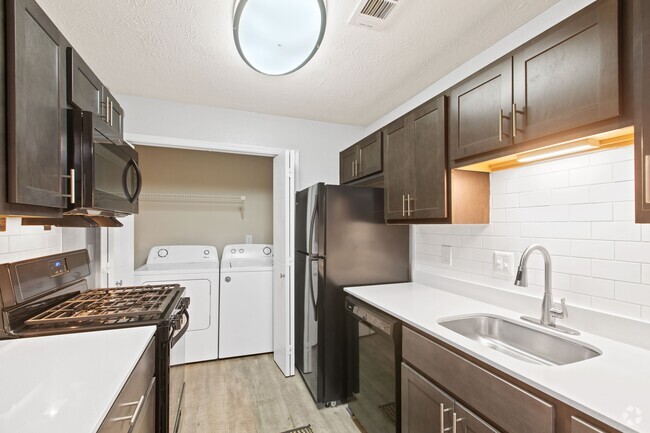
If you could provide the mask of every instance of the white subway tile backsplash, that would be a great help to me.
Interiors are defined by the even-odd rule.
[[[513,277],[495,274],[493,270],[494,251],[513,252],[517,264],[525,247],[537,242],[548,248],[552,255],[554,270],[554,292],[567,298],[569,303],[583,305],[607,312],[650,321],[650,226],[634,224],[633,148],[631,146],[491,173],[491,224],[466,226],[418,226],[415,232],[416,252],[414,268],[426,266],[427,271],[455,278],[489,285],[499,289],[540,295],[543,289],[543,261],[540,254],[532,254],[529,263],[530,288],[518,288],[513,285]],[[444,244],[453,244],[453,265],[448,267],[440,263],[439,248]]]
[[[612,203],[600,203],[596,204],[570,205],[570,221],[579,221],[583,222],[600,221],[609,221],[613,220],[613,208]]]
[[[0,263],[12,262],[60,252],[62,248],[62,233],[60,228],[53,228],[47,231],[41,226],[22,226],[20,218],[6,218],[6,230],[0,233]]]
[[[593,260],[592,273],[594,277],[630,282],[639,283],[641,282],[641,264],[637,263],[597,260]]]
[[[595,166],[572,170],[568,173],[569,177],[569,185],[573,186],[582,185],[591,185],[611,182],[613,173],[612,165],[601,165]]]
[[[650,321],[650,226],[634,224],[633,148],[627,147],[491,173],[491,224],[466,226],[418,226],[415,231],[416,255],[414,262],[415,276],[420,269],[457,279],[475,282],[508,291],[540,295],[544,284],[544,263],[540,254],[534,253],[528,262],[530,287],[522,288],[513,285],[513,276],[494,274],[493,264],[495,251],[513,252],[517,265],[524,249],[531,244],[540,243],[550,250],[553,260],[553,287],[557,297],[566,297],[570,304],[582,305],[611,313]],[[453,265],[449,267],[440,263],[439,248],[444,244],[453,244]]]
[[[648,306],[650,306],[650,285],[635,284],[618,281],[615,284],[615,299],[620,301]]]
[[[596,203],[604,202],[609,203],[625,201],[634,201],[634,181],[627,181],[625,182],[608,183],[606,184],[594,185],[590,187],[590,201]]]
[[[592,239],[601,240],[618,240],[641,241],[641,226],[633,223],[634,222],[594,222],[592,225]]]
[[[571,241],[571,256],[576,257],[604,259],[614,260],[614,242],[612,241],[575,240]]]

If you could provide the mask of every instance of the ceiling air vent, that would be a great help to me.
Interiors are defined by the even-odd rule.
[[[375,30],[380,30],[385,27],[394,14],[396,8],[400,2],[400,0],[362,0],[358,5],[349,23],[371,28]]]

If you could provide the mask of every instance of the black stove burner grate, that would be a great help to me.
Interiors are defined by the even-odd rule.
[[[43,325],[84,322],[101,323],[117,322],[121,323],[135,320],[156,318],[165,312],[173,298],[175,292],[179,287],[178,283],[173,285],[157,285],[91,290],[77,295],[25,321],[26,325]]]

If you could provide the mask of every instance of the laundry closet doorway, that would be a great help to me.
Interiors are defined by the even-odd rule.
[[[273,346],[274,358],[278,366],[287,377],[294,374],[293,261],[294,241],[295,173],[298,155],[296,151],[283,149],[219,144],[161,137],[132,136],[126,138],[138,148],[141,163],[146,171],[147,160],[154,154],[166,155],[162,159],[179,161],[177,169],[171,174],[163,161],[154,168],[159,172],[151,177],[152,188],[147,188],[147,176],[144,180],[141,214],[137,215],[129,236],[128,231],[113,236],[127,239],[106,243],[123,251],[130,237],[134,254],[133,263],[130,267],[102,264],[109,284],[113,280],[132,281],[133,269],[142,264],[150,247],[145,239],[156,237],[156,231],[168,233],[157,237],[161,239],[170,239],[176,243],[189,243],[185,239],[193,240],[197,231],[187,231],[185,237],[178,237],[184,229],[177,227],[182,223],[198,225],[193,218],[202,204],[191,200],[214,200],[214,203],[202,203],[218,209],[221,216],[210,221],[209,213],[203,214],[203,226],[214,230],[216,220],[238,218],[243,231],[235,235],[244,244],[246,234],[253,234],[253,243],[273,243]],[[199,158],[199,165],[207,163],[211,156],[221,156],[228,161],[226,171],[239,167],[245,167],[246,163],[259,164],[254,170],[259,177],[267,173],[267,189],[271,203],[256,207],[252,202],[251,194],[241,193],[232,189],[223,191],[183,190],[180,185],[173,186],[173,178],[192,168],[187,166],[189,161],[181,160],[175,152],[190,152],[190,159]],[[148,223],[148,212],[156,198],[159,203],[154,206],[168,206],[171,214],[155,227]],[[198,169],[188,175],[195,186],[201,177]],[[170,185],[170,191],[153,191],[153,185]],[[198,238],[192,242],[199,244],[210,244],[209,238]],[[266,223],[255,214],[262,212],[268,217]],[[179,199],[172,207],[161,201]],[[183,207],[190,211],[184,214]],[[109,258],[117,255],[105,254]],[[176,218],[172,217],[174,213],[179,213]],[[213,239],[212,244],[220,242]],[[222,246],[218,245],[220,255]],[[161,197],[164,193],[171,196]]]

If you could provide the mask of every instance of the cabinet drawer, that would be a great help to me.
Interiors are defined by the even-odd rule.
[[[552,405],[545,402],[514,385],[502,379],[407,328],[403,328],[403,358],[420,370],[457,398],[508,433],[554,433],[554,409]]]
[[[572,415],[571,420],[571,433],[606,433],[602,430],[597,428],[578,418]]]
[[[125,433],[129,432],[131,427],[130,420],[140,402],[140,417],[146,417],[150,416],[151,408],[151,399],[155,399],[155,384],[154,380],[155,366],[155,339],[153,339],[149,345],[135,367],[100,427],[97,433]],[[136,425],[140,425],[139,421]]]

